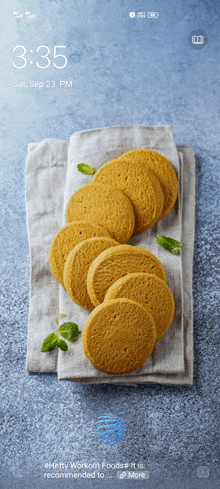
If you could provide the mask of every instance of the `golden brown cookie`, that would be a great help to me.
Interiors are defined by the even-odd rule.
[[[124,158],[128,158],[132,160],[135,165],[139,165],[143,161],[147,166],[156,176],[159,181],[163,191],[164,197],[164,204],[160,219],[169,213],[171,209],[174,205],[177,197],[177,193],[178,183],[176,173],[171,163],[164,157],[158,153],[149,149],[134,149],[123,154],[119,159]]]
[[[158,276],[165,281],[165,271],[160,261],[150,252],[141,248],[128,245],[121,245],[104,251],[94,260],[89,269],[87,277],[87,289],[92,303],[96,306],[103,302],[106,293],[109,288],[115,281],[129,273],[143,272],[148,273],[152,273]]]
[[[165,282],[155,275],[147,273],[133,273],[125,276],[115,282],[107,291],[104,302],[107,301],[118,298],[127,298],[136,301],[149,309],[156,325],[157,335],[156,341],[158,341],[165,333],[169,327],[173,319],[175,309],[175,305],[172,293],[168,286]]]
[[[93,310],[94,306],[91,301],[87,291],[87,275],[90,265],[99,254],[108,248],[120,245],[121,244],[112,239],[104,237],[95,237],[83,241],[73,248],[69,254],[65,263],[63,276],[64,280],[64,286],[72,300],[80,306],[88,310]]]
[[[51,242],[50,247],[48,253],[48,260],[51,272],[55,278],[60,284],[64,286],[63,275],[64,266],[68,255],[73,248],[82,241],[89,238],[94,237],[99,237],[103,236],[111,238],[111,236],[109,232],[101,226],[90,224],[87,222],[79,221],[77,222],[73,222],[60,228],[54,236]]]
[[[70,198],[66,208],[65,215],[66,224],[72,221],[82,220],[105,227],[110,233],[115,240],[122,244],[126,243],[129,239],[134,229],[134,212],[130,201],[124,192],[114,187],[110,187],[106,181],[107,185],[97,183],[93,185],[89,184],[83,186],[76,191]]]
[[[150,355],[153,349],[156,338],[156,330],[154,321],[150,313],[141,305],[128,299],[116,299],[104,303],[95,308],[87,319],[82,332],[82,342],[83,350],[85,355],[95,367],[109,374],[123,374],[131,372],[142,366]]]
[[[101,166],[99,170],[95,174],[92,179],[91,184],[100,183],[110,185],[124,191],[131,201],[134,210],[135,220],[134,233],[138,234],[152,227],[160,217],[164,203],[164,195],[160,184],[154,173],[149,169],[147,164],[142,160],[137,164],[133,160],[122,155],[121,157],[110,161]]]

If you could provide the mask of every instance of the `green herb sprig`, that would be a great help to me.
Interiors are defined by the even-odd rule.
[[[182,247],[182,244],[178,241],[173,239],[166,236],[163,236],[155,235],[157,243],[161,246],[163,247],[173,254],[175,254],[179,252]]]
[[[72,322],[68,322],[64,323],[59,327],[58,320],[58,318],[62,316],[67,316],[64,314],[59,314],[56,318],[57,331],[58,332],[49,334],[44,340],[42,345],[41,352],[47,352],[55,348],[56,347],[60,348],[63,351],[67,351],[68,347],[67,343],[63,340],[59,338],[59,334],[65,338],[66,339],[72,341],[76,341],[78,336],[80,332],[77,324],[76,324]]]
[[[79,171],[84,174],[89,175],[94,174],[95,172],[95,170],[88,165],[84,163],[81,163],[77,165],[77,167],[78,171]]]

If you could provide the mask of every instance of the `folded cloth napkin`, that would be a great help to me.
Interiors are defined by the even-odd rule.
[[[69,142],[60,140],[46,140],[40,143],[33,143],[28,146],[25,175],[27,222],[31,261],[31,286],[28,331],[27,361],[26,365],[27,371],[44,372],[52,372],[57,371],[59,380],[70,380],[83,383],[108,383],[134,385],[138,383],[151,382],[170,384],[193,384],[193,324],[192,301],[192,267],[194,232],[194,156],[191,148],[184,146],[176,147],[171,127],[167,126],[148,127],[144,126],[115,126],[84,131],[72,134]],[[166,217],[156,223],[153,228],[139,235],[131,237],[129,244],[148,249],[159,258],[165,269],[167,282],[174,296],[176,309],[173,322],[166,334],[156,343],[152,354],[142,367],[129,374],[116,376],[104,373],[94,367],[83,354],[80,336],[75,343],[68,342],[68,352],[63,352],[56,349],[46,353],[40,352],[43,339],[50,333],[56,331],[55,316],[62,313],[67,315],[59,322],[72,321],[76,322],[81,330],[89,313],[71,301],[65,289],[56,282],[49,269],[47,254],[53,236],[58,229],[65,224],[64,213],[67,202],[74,191],[91,180],[91,176],[81,174],[77,169],[77,164],[82,162],[90,165],[96,170],[105,162],[133,148],[149,148],[165,156],[172,164],[178,176],[178,198],[174,207]],[[174,256],[156,243],[155,234],[170,236],[182,242],[183,248],[180,254]]]

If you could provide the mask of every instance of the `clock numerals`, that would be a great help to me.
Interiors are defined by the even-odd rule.
[[[67,60],[66,56],[63,54],[58,54],[57,51],[59,49],[64,49],[67,47],[65,46],[54,46],[53,58],[63,58],[62,60],[63,64],[60,66],[53,62],[53,66],[58,69],[62,69],[66,67],[68,61]],[[51,63],[50,59],[49,58],[50,50],[47,45],[42,45],[37,48],[37,53],[42,49],[46,49],[46,54],[39,56],[44,59],[47,60],[47,64],[44,62],[43,66],[37,62],[36,61],[36,66],[41,69],[45,69],[49,67]],[[23,60],[23,64],[21,66],[17,66],[13,61],[13,66],[18,69],[22,69],[27,65],[27,61],[25,57],[27,51],[26,50],[24,46],[18,45],[13,50],[14,53],[16,49],[20,48],[23,50],[23,54],[19,55],[17,55],[17,58],[21,58]],[[33,64],[32,60],[31,62],[30,60],[30,64]],[[33,53],[32,49],[30,52]]]
[[[22,66],[17,66],[13,61],[13,66],[18,69],[22,69],[23,68],[27,65],[27,61],[25,57],[24,57],[27,51],[26,50],[24,46],[19,45],[17,46],[13,49],[13,51],[14,53],[16,49],[19,48],[23,49],[23,54],[21,55],[17,55],[17,58],[19,58],[23,59],[24,62]]]
[[[41,55],[41,58],[43,58],[47,59],[47,64],[46,66],[42,66],[37,63],[36,62],[37,67],[41,69],[45,69],[49,67],[50,63],[50,58],[49,60],[48,56],[50,52],[49,48],[46,46],[43,45],[37,48],[37,51],[38,53],[40,49],[45,48],[47,51],[46,55]]]
[[[57,66],[54,62],[53,64],[56,68],[61,69],[65,68],[65,67],[67,64],[67,60],[66,56],[65,56],[62,54],[56,54],[56,50],[59,48],[66,48],[66,46],[54,46],[54,56],[52,57],[56,58],[60,57],[64,58],[65,62],[64,61],[64,65],[60,66]]]

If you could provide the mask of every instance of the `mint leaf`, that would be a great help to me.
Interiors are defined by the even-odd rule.
[[[91,175],[89,174],[94,174],[95,172],[95,170],[88,165],[83,163],[81,163],[77,165],[77,167],[78,171],[79,171],[84,174]]]
[[[68,350],[68,346],[64,340],[60,339],[58,339],[57,344],[57,345],[62,351],[66,351]]]
[[[59,329],[60,334],[66,339],[71,340],[75,338],[79,335],[79,330],[78,325],[72,322],[68,322],[62,324]]]
[[[56,347],[59,339],[57,335],[53,333],[51,333],[45,338],[42,345],[41,352],[47,352]]]
[[[56,347],[56,346],[62,350],[62,351],[66,351],[68,350],[68,346],[65,341],[59,338],[59,334],[64,337],[64,338],[72,341],[76,341],[78,336],[80,332],[79,331],[78,325],[72,322],[66,322],[68,323],[63,323],[61,326],[57,328],[57,330],[56,334],[54,333],[49,334],[44,340],[41,348],[41,352],[47,352]],[[56,324],[58,327],[58,318],[62,316],[67,316],[64,314],[59,314],[56,318]]]
[[[179,252],[182,247],[182,244],[178,241],[166,236],[163,236],[155,235],[157,243],[161,246],[163,247],[173,254],[175,254]]]

